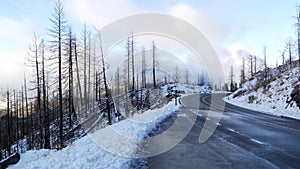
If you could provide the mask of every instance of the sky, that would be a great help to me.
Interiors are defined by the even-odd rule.
[[[229,68],[232,64],[238,73],[241,66],[242,58],[253,54],[263,59],[263,47],[266,46],[268,62],[270,66],[274,66],[279,58],[284,50],[285,43],[289,37],[296,40],[295,17],[297,13],[296,5],[300,5],[298,0],[254,0],[250,1],[246,0],[213,0],[209,1],[189,0],[184,1],[178,0],[112,0],[108,1],[100,0],[62,0],[65,10],[66,19],[76,32],[80,34],[85,22],[90,27],[94,26],[100,29],[113,22],[126,16],[143,13],[161,13],[171,15],[182,19],[194,26],[205,35],[217,52],[226,80]],[[19,1],[0,0],[0,87],[17,87],[21,85],[24,73],[29,76],[31,72],[24,66],[24,60],[28,55],[28,46],[32,42],[34,31],[39,37],[48,39],[47,29],[51,26],[49,21],[56,1],[48,0],[17,0]],[[185,53],[191,53],[186,49],[179,51],[173,48],[164,47],[164,50],[171,52],[178,52],[178,57],[184,58]],[[238,82],[238,75],[236,79]]]

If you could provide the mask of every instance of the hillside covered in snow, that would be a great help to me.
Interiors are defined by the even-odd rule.
[[[172,114],[177,112],[180,107],[179,105],[175,106],[174,101],[161,108],[147,111],[142,114],[135,114],[132,118],[124,120],[111,126],[101,129],[92,134],[90,134],[76,141],[67,147],[60,151],[42,149],[44,150],[32,150],[20,155],[21,159],[18,164],[11,166],[10,168],[63,168],[130,168],[135,152],[138,148],[138,145],[157,125]],[[119,139],[111,138],[114,136],[110,133],[111,129],[127,138],[133,138],[131,139]],[[107,151],[102,147],[106,147],[109,146],[114,149]],[[100,139],[100,142],[94,141]],[[98,144],[107,144],[102,146]],[[113,153],[109,152],[113,151]]]
[[[251,79],[244,83],[242,87],[224,99],[226,102],[246,108],[254,110],[260,112],[274,115],[279,116],[292,118],[296,119],[300,119],[299,96],[299,91],[300,81],[299,83],[300,72],[299,67],[290,68],[281,66],[273,69],[269,68],[267,72],[268,76],[268,80],[264,80],[264,76],[265,72],[261,71],[255,74]]]
[[[15,165],[8,166],[11,168],[22,168],[24,169],[39,168],[109,168],[113,169],[118,168],[131,168],[134,162],[134,158],[136,157],[136,153],[139,149],[139,146],[143,141],[152,131],[154,129],[167,118],[178,113],[181,108],[181,104],[175,104],[175,99],[173,99],[161,107],[157,106],[156,108],[150,109],[142,113],[136,113],[130,118],[125,119],[104,128],[99,129],[93,133],[90,133],[59,151],[46,149],[28,151],[21,155],[20,161]],[[181,95],[187,95],[195,93],[208,93],[212,90],[207,86],[177,85],[174,89],[180,91]],[[168,94],[167,85],[160,88],[164,95]]]

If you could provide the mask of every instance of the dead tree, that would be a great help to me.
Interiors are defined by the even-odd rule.
[[[152,45],[152,61],[153,67],[152,71],[154,72],[152,72],[153,78],[153,87],[156,88],[156,74],[155,76],[156,71],[155,68],[156,70],[155,66],[156,66],[155,60],[156,50],[156,46],[153,40]]]
[[[79,92],[80,102],[80,106],[79,106],[80,108],[83,104],[82,89],[81,90],[80,76],[79,71],[78,58],[77,43],[76,37],[74,37],[73,45],[74,47],[74,51],[75,61],[76,69],[77,81],[77,85]]]
[[[144,46],[142,49],[142,87],[145,88],[146,88],[146,56],[144,55],[146,55]]]
[[[87,85],[88,85],[87,88],[87,104],[88,102],[87,107],[89,111],[90,109],[90,98],[91,90],[90,92],[91,87],[90,89],[91,83],[91,44],[90,31],[88,34],[88,56],[87,54],[88,58],[88,70]]]
[[[30,123],[29,122],[29,117],[28,102],[27,87],[26,75],[24,73],[24,87],[25,101],[25,105],[26,117],[27,121],[26,119],[27,123],[26,124],[26,129],[27,133],[29,133],[29,129],[30,129],[32,124]],[[30,138],[31,137],[27,137],[27,141],[29,141],[29,151],[30,150],[32,149],[31,144],[31,140],[29,140]]]
[[[250,72],[250,75],[252,78],[253,74],[253,55],[250,55],[249,62],[250,71],[249,69]]]
[[[297,16],[296,17],[297,21],[296,25],[297,31],[297,35],[298,49],[298,57],[299,67],[300,65],[300,6],[297,6]]]
[[[108,118],[108,124],[110,125],[112,124],[111,115],[110,100],[109,93],[110,95],[107,83],[106,74],[106,69],[105,65],[104,56],[102,45],[101,35],[99,30],[97,30],[98,32],[99,40],[100,44],[100,48],[101,62],[102,66],[103,80],[105,89],[106,105],[107,112]]]
[[[44,53],[45,49],[44,45],[44,41],[42,39],[40,46],[41,50],[42,62],[42,79],[43,85],[42,83],[43,95],[43,110],[44,118],[43,122],[45,125],[45,137],[44,135],[45,143],[45,147],[43,148],[49,149],[51,148],[50,141],[50,123],[48,107],[46,100],[47,102],[46,86],[45,69],[45,55]]]
[[[58,81],[59,109],[59,115],[60,119],[59,124],[59,131],[60,145],[59,149],[64,147],[63,134],[63,105],[62,76],[62,47],[65,31],[66,25],[65,27],[66,22],[64,13],[64,9],[61,1],[59,1],[55,4],[53,16],[50,19],[53,28],[49,29],[49,33],[53,38],[52,43],[52,47],[53,51],[57,53],[58,65]]]
[[[189,74],[188,69],[186,69],[185,74],[186,84],[189,84]]]
[[[258,72],[257,71],[257,58],[254,54],[254,73]]]
[[[234,92],[234,78],[233,65],[231,65],[230,70],[230,76],[229,74],[230,82],[230,88],[231,92]]]
[[[266,51],[266,47],[265,45],[263,49],[264,57],[264,77],[266,81],[268,78],[267,62],[267,55]]]
[[[10,94],[8,90],[7,91],[7,133],[8,137],[7,142],[7,147],[6,145],[8,154],[9,157],[11,155],[11,151],[10,147],[12,142],[11,129],[12,129],[11,126],[11,122],[10,118],[11,120],[10,109]]]
[[[176,65],[175,72],[175,83],[179,83],[179,78],[178,67]]]
[[[84,78],[83,76],[84,83],[83,81],[84,89],[84,104],[85,114],[87,117],[87,103],[88,105],[87,100],[87,74],[86,70],[87,64],[86,66],[87,54],[87,33],[86,24],[84,24],[83,37],[83,57],[84,55],[83,60],[83,74]]]
[[[130,82],[130,40],[128,36],[127,43],[127,83],[129,85],[127,85],[129,89],[130,84],[129,86]]]
[[[71,129],[73,125],[72,118],[73,117],[75,117],[75,113],[73,101],[73,43],[74,45],[73,40],[72,30],[70,26],[69,28],[67,41],[67,45],[66,47],[68,52],[66,60],[67,61],[66,66],[67,66],[68,82],[67,84],[68,88],[68,112],[69,110],[68,117],[69,126]]]
[[[131,62],[132,66],[132,90],[134,93],[135,89],[135,73],[134,66],[135,68],[134,57],[134,41],[133,34],[132,32],[131,43],[131,60],[132,64]]]
[[[245,59],[244,57],[242,61],[241,74],[241,79],[240,86],[241,86],[245,83],[246,79],[245,74]]]

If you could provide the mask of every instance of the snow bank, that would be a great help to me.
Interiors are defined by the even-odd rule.
[[[290,99],[290,95],[292,91],[296,85],[300,85],[300,83],[298,79],[299,75],[299,68],[295,68],[285,72],[277,76],[276,80],[275,80],[263,87],[256,88],[258,81],[256,78],[252,80],[245,83],[243,87],[239,89],[228,97],[224,98],[224,101],[238,106],[264,113],[271,114],[277,116],[281,116],[288,117],[296,119],[300,119],[300,110],[295,104],[287,105],[286,100]]]
[[[180,106],[175,106],[175,102],[171,102],[161,108],[147,111],[142,114],[137,114],[133,116],[133,118],[124,120],[113,125],[99,130],[94,133],[84,137],[76,141],[72,144],[60,151],[50,150],[42,150],[28,151],[21,155],[21,159],[18,164],[10,167],[11,168],[21,169],[33,168],[37,169],[42,168],[47,168],[51,169],[60,168],[103,168],[108,169],[125,168],[129,168],[133,158],[138,148],[138,146],[148,134],[154,128],[162,121],[178,110]]]

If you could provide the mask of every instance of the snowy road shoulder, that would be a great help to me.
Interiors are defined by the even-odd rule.
[[[278,73],[279,70],[275,69],[271,69],[270,72],[271,73],[278,77],[265,84],[262,81],[259,74],[254,75],[252,79],[243,84],[243,86],[233,93],[227,97],[223,99],[226,102],[234,105],[240,107],[252,110],[263,113],[281,117],[286,117],[300,120],[300,113],[299,108],[295,102],[289,103],[288,105],[288,100],[291,100],[291,93],[295,90],[297,85],[300,86],[299,77],[299,68],[297,67],[290,70],[287,70],[282,73]]]
[[[174,100],[163,107],[158,109],[147,111],[141,114],[135,114],[132,118],[124,120],[114,124],[111,126],[101,129],[78,140],[69,146],[60,151],[50,150],[39,150],[29,151],[21,155],[21,159],[18,164],[10,167],[11,168],[55,168],[129,168],[131,164],[132,158],[138,149],[139,145],[158,124],[170,116],[180,108],[180,105],[175,106]]]
[[[300,116],[299,109],[294,107],[285,107],[285,103],[279,102],[275,105],[277,105],[276,109],[274,109],[274,103],[271,103],[267,102],[263,104],[258,104],[248,103],[247,99],[249,98],[243,97],[236,99],[232,99],[232,98],[227,96],[222,99],[227,103],[231,104],[235,106],[251,110],[262,113],[280,117],[286,117],[294,119],[300,120]]]

